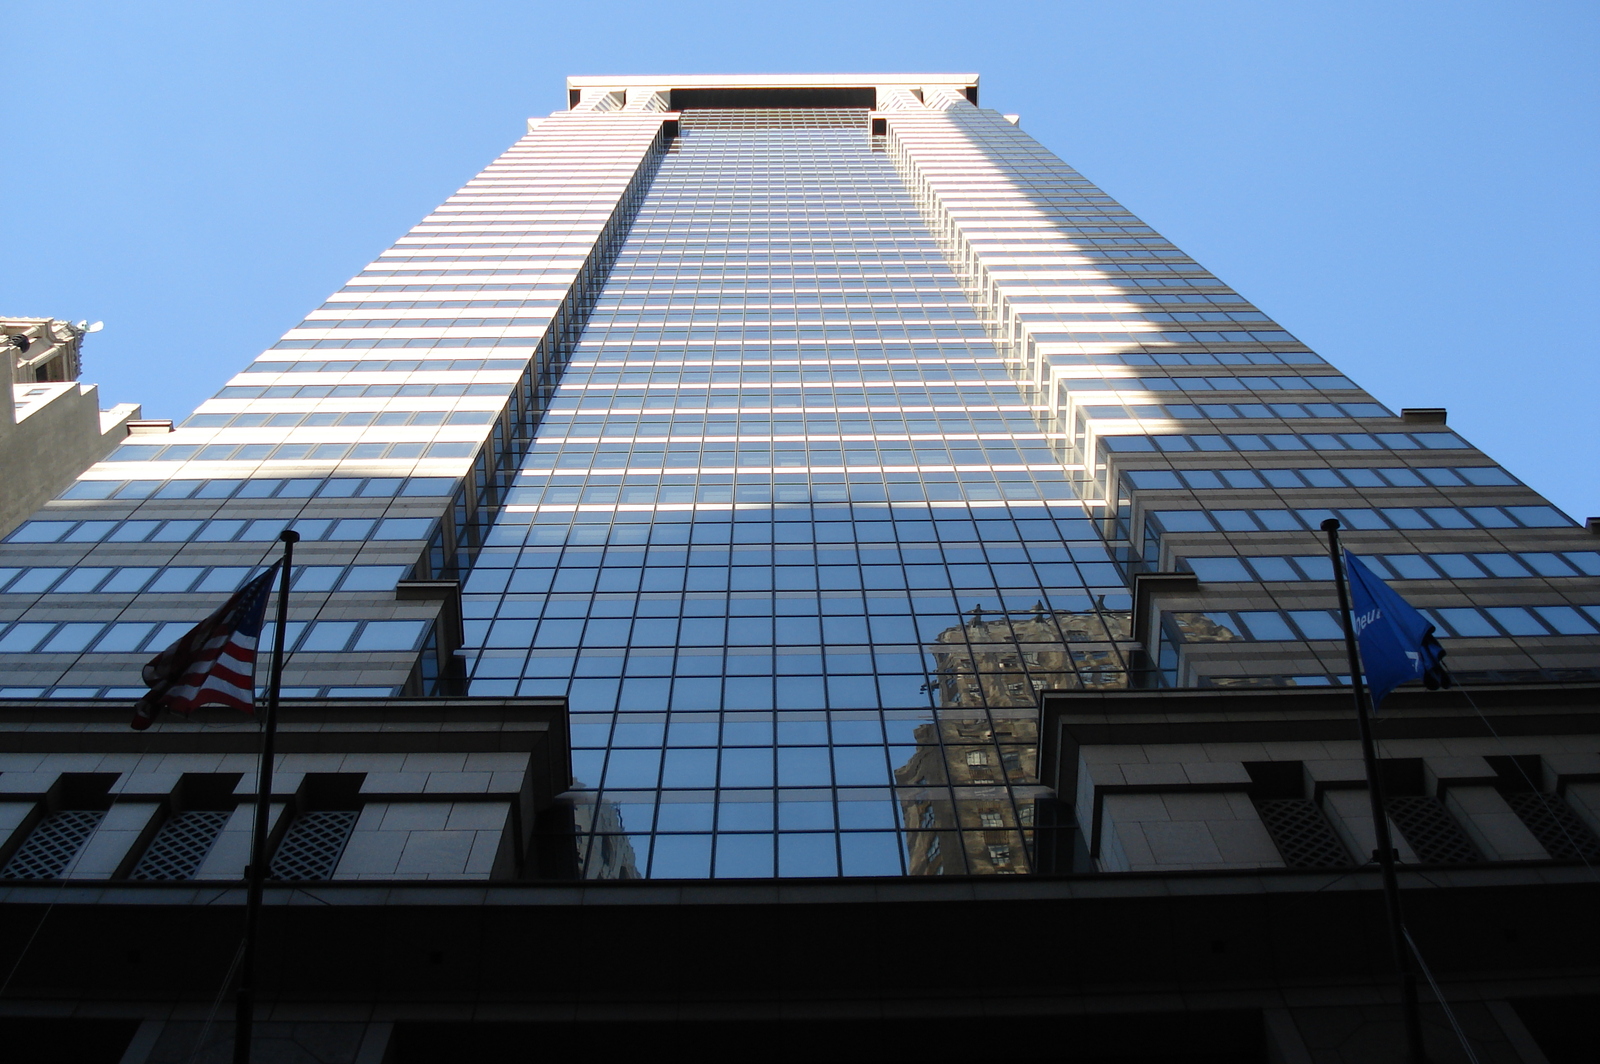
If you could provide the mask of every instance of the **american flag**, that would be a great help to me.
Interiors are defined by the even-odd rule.
[[[279,571],[280,561],[242,587],[219,609],[146,664],[141,677],[150,690],[136,705],[131,725],[136,731],[148,728],[162,707],[188,714],[201,705],[222,704],[253,714],[255,697],[254,682],[256,653],[274,575]]]

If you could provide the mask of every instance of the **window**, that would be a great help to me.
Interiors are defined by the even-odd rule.
[[[998,844],[992,844],[987,847],[988,856],[991,863],[997,865],[1003,865],[1010,864],[1012,860],[1012,851],[1010,845]]]
[[[979,814],[980,823],[983,828],[1000,828],[1004,827],[1003,817],[1001,813],[997,811],[984,811]]]
[[[989,759],[986,751],[978,750],[973,750],[966,753],[966,764],[970,766],[985,766],[989,764]]]

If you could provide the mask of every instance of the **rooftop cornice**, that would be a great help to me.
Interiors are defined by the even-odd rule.
[[[581,76],[570,76],[565,80],[568,90],[591,88],[622,88],[686,89],[707,88],[830,88],[864,86],[920,86],[925,85],[976,86],[980,76],[975,73],[839,73],[835,74],[725,74]]]

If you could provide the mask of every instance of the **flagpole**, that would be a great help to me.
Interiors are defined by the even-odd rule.
[[[1367,780],[1370,808],[1377,846],[1375,854],[1380,867],[1394,965],[1400,985],[1408,1064],[1425,1064],[1416,978],[1406,952],[1404,922],[1395,863],[1396,852],[1384,807],[1372,730],[1368,695],[1363,678],[1339,538],[1340,520],[1330,517],[1320,525],[1327,535],[1335,582]]]
[[[261,730],[261,744],[258,765],[258,783],[247,878],[246,912],[240,982],[237,992],[233,1064],[250,1064],[256,976],[257,933],[266,869],[266,848],[273,774],[276,720],[279,702],[285,645],[293,546],[301,536],[291,529],[284,529],[278,537],[284,544],[275,627],[275,634]]]

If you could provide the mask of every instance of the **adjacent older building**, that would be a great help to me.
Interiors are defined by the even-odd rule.
[[[44,318],[7,318],[0,321],[0,359],[14,404],[9,417],[0,419],[0,536],[4,535],[73,483],[76,477],[111,452],[126,437],[141,415],[137,404],[120,404],[106,411],[99,408],[97,386],[78,384],[85,325]]]
[[[981,105],[975,74],[569,78],[567,108],[549,115],[166,435],[129,438],[0,542],[0,876],[0,1034],[111,1061],[202,1060],[231,1030],[214,1012],[235,948],[253,727],[223,715],[121,731],[143,663],[275,557],[282,528],[300,531],[288,617],[286,738],[276,800],[261,1038],[305,1059],[380,1063],[553,1055],[926,1061],[1021,1053],[1086,1061],[1397,1061],[1396,1022],[1340,626],[1319,523],[1337,516],[1350,545],[1436,624],[1463,692],[1399,692],[1378,733],[1418,945],[1478,1060],[1565,1061],[1600,987],[1593,913],[1600,660],[1600,558],[1595,538],[1450,428],[1443,410],[1390,410],[1002,115]],[[1444,1061],[1466,1052],[1430,997],[1429,1050]]]

